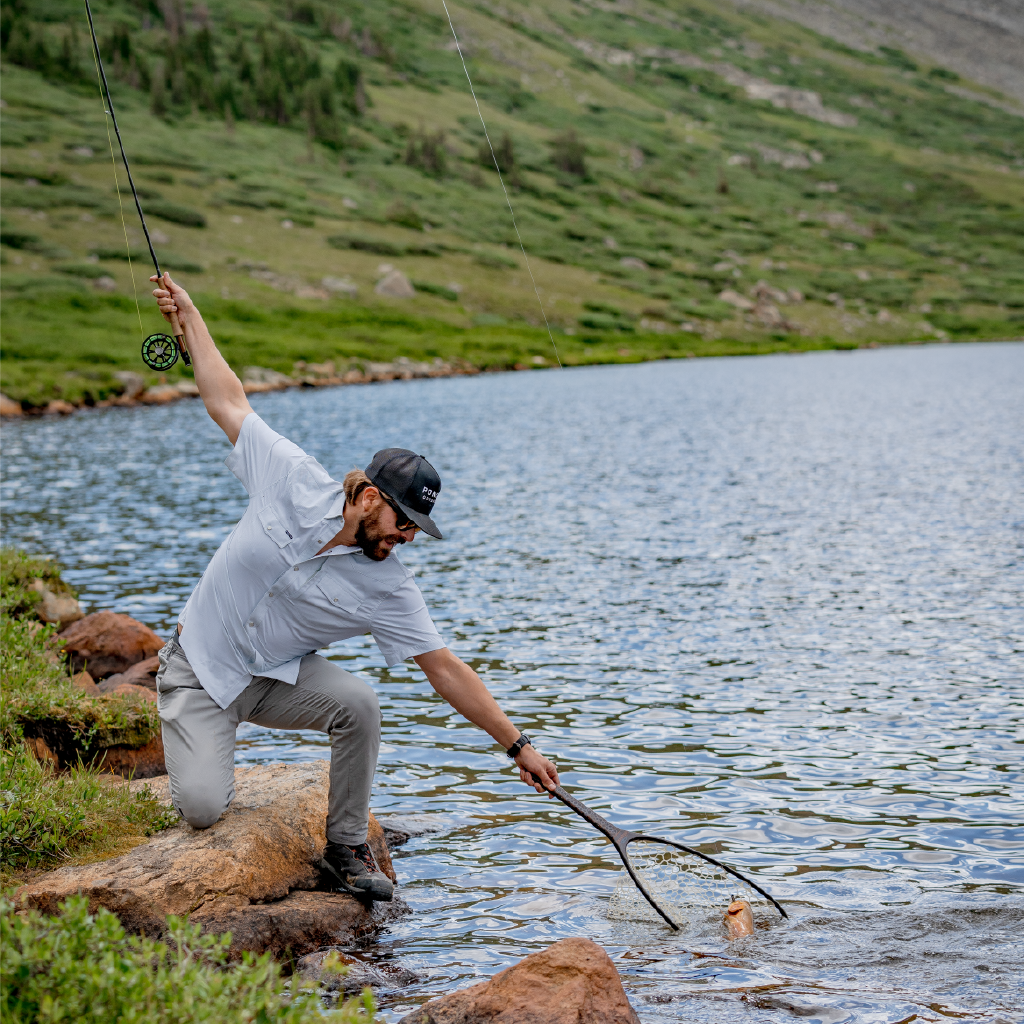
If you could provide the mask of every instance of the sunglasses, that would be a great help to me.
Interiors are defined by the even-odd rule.
[[[396,527],[399,531],[418,530],[419,528],[417,524],[408,519],[407,515],[397,504],[392,498],[383,491],[379,491],[382,498],[394,512],[396,517]]]

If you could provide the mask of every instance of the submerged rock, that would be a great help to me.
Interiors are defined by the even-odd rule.
[[[580,938],[566,938],[528,957],[485,982],[430,1001],[401,1019],[400,1024],[640,1024],[639,1018],[628,1002],[617,971],[608,954],[594,942]]]
[[[88,865],[61,868],[42,876],[18,891],[17,898],[46,913],[54,914],[59,904],[77,891],[88,897],[91,909],[102,906],[114,912],[129,931],[159,936],[165,930],[167,914],[188,915],[210,932],[232,932],[231,954],[237,958],[245,950],[300,956],[328,945],[343,945],[372,932],[408,909],[402,900],[368,909],[352,896],[315,891],[320,882],[318,866],[324,849],[328,785],[328,761],[236,768],[236,798],[230,809],[208,830],[196,830],[184,823],[163,831],[121,857]],[[368,841],[382,871],[396,879],[383,833],[371,814]],[[148,783],[131,783],[133,791],[146,784],[159,798],[169,802],[169,781],[166,776]]]
[[[307,978],[320,983],[323,993],[348,995],[357,994],[367,987],[380,991],[399,989],[423,980],[416,972],[390,962],[371,964],[349,955],[334,946],[301,957],[296,964],[296,969]],[[344,972],[337,970],[340,965]]]
[[[131,666],[155,656],[165,643],[153,630],[129,616],[108,611],[100,611],[84,617],[62,631],[60,635],[75,673],[86,667],[95,680],[126,671]]]

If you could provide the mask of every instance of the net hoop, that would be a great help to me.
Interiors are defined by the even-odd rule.
[[[629,845],[635,841],[643,841],[671,847],[704,861],[712,864],[723,872],[734,877],[766,899],[780,914],[784,920],[789,916],[779,902],[753,881],[711,856],[672,840],[640,834],[632,834],[621,846],[616,842],[616,846],[626,870],[637,889],[662,919],[674,930],[679,931],[680,927],[662,908],[648,890],[631,863],[627,851]]]

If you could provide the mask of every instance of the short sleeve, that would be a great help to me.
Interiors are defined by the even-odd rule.
[[[225,464],[241,482],[251,496],[261,491],[274,482],[286,476],[301,462],[307,458],[306,453],[298,446],[273,430],[255,413],[250,413],[243,421],[234,449],[225,460]]]
[[[389,667],[413,657],[446,647],[431,618],[421,593],[412,575],[407,580],[382,602],[371,619],[371,632]]]

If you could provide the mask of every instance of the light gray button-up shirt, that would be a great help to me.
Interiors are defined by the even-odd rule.
[[[381,563],[368,558],[358,547],[337,547],[319,556],[317,552],[343,528],[344,490],[311,456],[267,426],[255,412],[245,417],[234,449],[225,462],[250,493],[249,508],[215,554],[180,615],[181,644],[203,688],[225,709],[258,674],[295,684],[301,657],[336,641],[371,632],[389,667],[409,658],[445,647],[410,571],[393,553]]]

